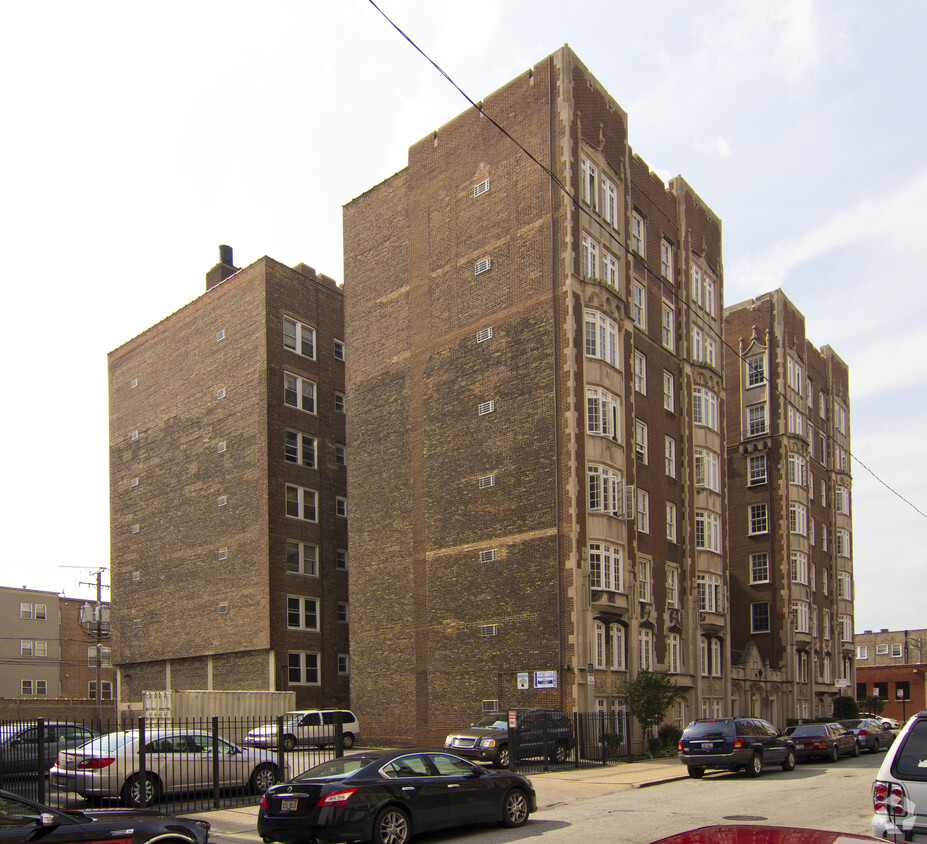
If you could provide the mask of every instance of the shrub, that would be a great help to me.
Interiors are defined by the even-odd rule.
[[[855,699],[850,696],[839,696],[834,701],[833,716],[834,720],[851,719],[859,717],[859,709]]]

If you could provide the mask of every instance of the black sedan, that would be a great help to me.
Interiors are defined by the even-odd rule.
[[[838,722],[849,731],[855,734],[862,750],[866,749],[874,753],[890,746],[895,738],[895,733],[881,722],[873,719],[860,718],[842,721]]]
[[[801,760],[817,757],[836,762],[841,755],[860,756],[860,745],[856,736],[838,723],[827,723],[825,724],[809,724],[787,727],[786,732],[794,742],[797,758]]]
[[[60,811],[0,790],[0,844],[24,844],[34,842],[45,844],[92,844],[97,841],[112,844],[145,844],[149,842],[169,840],[173,844],[207,844],[210,826],[207,822],[166,816],[152,810],[133,810],[105,809]]]
[[[529,779],[506,771],[493,771],[444,751],[416,749],[357,753],[323,763],[285,783],[271,788],[262,796],[256,829],[264,842],[372,841],[376,844],[406,844],[414,833],[493,821],[509,827],[521,827],[536,808],[535,793]]]

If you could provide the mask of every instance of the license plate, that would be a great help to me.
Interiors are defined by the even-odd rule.
[[[709,750],[714,748],[714,742],[710,741],[704,741],[700,743],[702,750]]]
[[[282,799],[281,802],[281,812],[296,812],[298,804],[298,799]]]

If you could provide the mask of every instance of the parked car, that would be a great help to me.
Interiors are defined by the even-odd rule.
[[[166,816],[150,810],[89,809],[60,811],[4,791],[0,791],[0,839],[6,844],[25,844],[35,842],[46,844],[83,844],[109,841],[121,844],[147,844],[151,842],[169,841],[173,844],[207,844],[210,827],[209,822],[187,818]]]
[[[892,840],[927,841],[927,711],[921,711],[909,719],[885,755],[872,787],[873,809],[872,825],[873,835]]]
[[[706,769],[744,770],[749,777],[758,777],[767,765],[779,764],[784,771],[793,771],[797,763],[794,742],[769,723],[759,718],[735,717],[718,719],[698,719],[687,725],[678,744],[679,758],[686,765],[690,778],[701,778]]]
[[[79,748],[59,753],[56,765],[50,771],[50,782],[54,787],[86,797],[119,797],[126,806],[141,807],[156,803],[164,793],[191,793],[214,788],[213,736],[206,732],[175,730],[151,731],[145,738],[145,775],[141,771],[139,755],[141,744],[138,731],[109,733]],[[242,748],[222,739],[217,739],[219,788],[245,788],[260,794],[272,785],[285,779],[289,774],[288,766],[280,771],[275,754],[266,751]]]
[[[896,734],[881,722],[873,719],[863,718],[857,719],[843,720],[837,723],[856,735],[860,748],[874,753],[890,746],[894,740]]]
[[[785,732],[794,742],[798,759],[822,758],[835,762],[843,755],[860,756],[860,745],[856,735],[837,723],[809,724],[788,727]]]
[[[35,721],[1,724],[0,729],[0,774],[38,773],[40,747],[44,744],[44,770],[51,768],[61,750],[82,745],[90,741],[99,735],[98,731],[82,725],[66,722],[52,721],[44,723],[43,730],[44,741],[40,741],[40,729]]]
[[[505,771],[493,771],[449,753],[432,750],[396,750],[356,753],[320,764],[285,784],[274,786],[262,796],[256,828],[263,841],[289,844],[328,841],[372,841],[376,844],[406,844],[414,833],[495,821],[507,827],[521,827],[536,808],[535,791],[527,778]]]
[[[724,824],[704,827],[675,834],[652,843],[655,844],[717,844],[722,841],[726,844],[806,844],[851,844],[851,842],[875,842],[879,840],[867,835],[793,827],[770,826],[762,824]]]
[[[313,745],[321,748],[327,745],[333,745],[336,741],[337,719],[341,717],[342,727],[342,746],[347,749],[353,747],[360,732],[359,724],[354,714],[347,710],[323,710],[313,709],[288,712],[283,715],[283,750],[290,751],[300,745]],[[276,747],[278,740],[278,725],[274,723],[251,730],[244,741],[246,745],[260,747]]]
[[[518,758],[532,758],[547,755],[551,762],[562,763],[567,759],[575,744],[571,719],[558,710],[516,709],[515,737],[518,749]],[[464,758],[490,762],[495,767],[508,768],[510,760],[508,711],[487,713],[467,729],[455,731],[446,737],[445,749]]]
[[[866,718],[879,721],[884,724],[887,728],[894,729],[898,729],[902,726],[897,720],[873,713],[862,712],[858,714],[860,718]]]

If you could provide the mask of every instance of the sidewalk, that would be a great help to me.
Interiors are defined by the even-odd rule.
[[[619,763],[606,766],[534,774],[529,777],[535,789],[539,811],[587,799],[687,778],[686,768],[675,758],[629,763]],[[249,806],[187,815],[204,819],[212,825],[211,834],[239,839],[244,842],[260,842],[256,827],[257,806]]]

